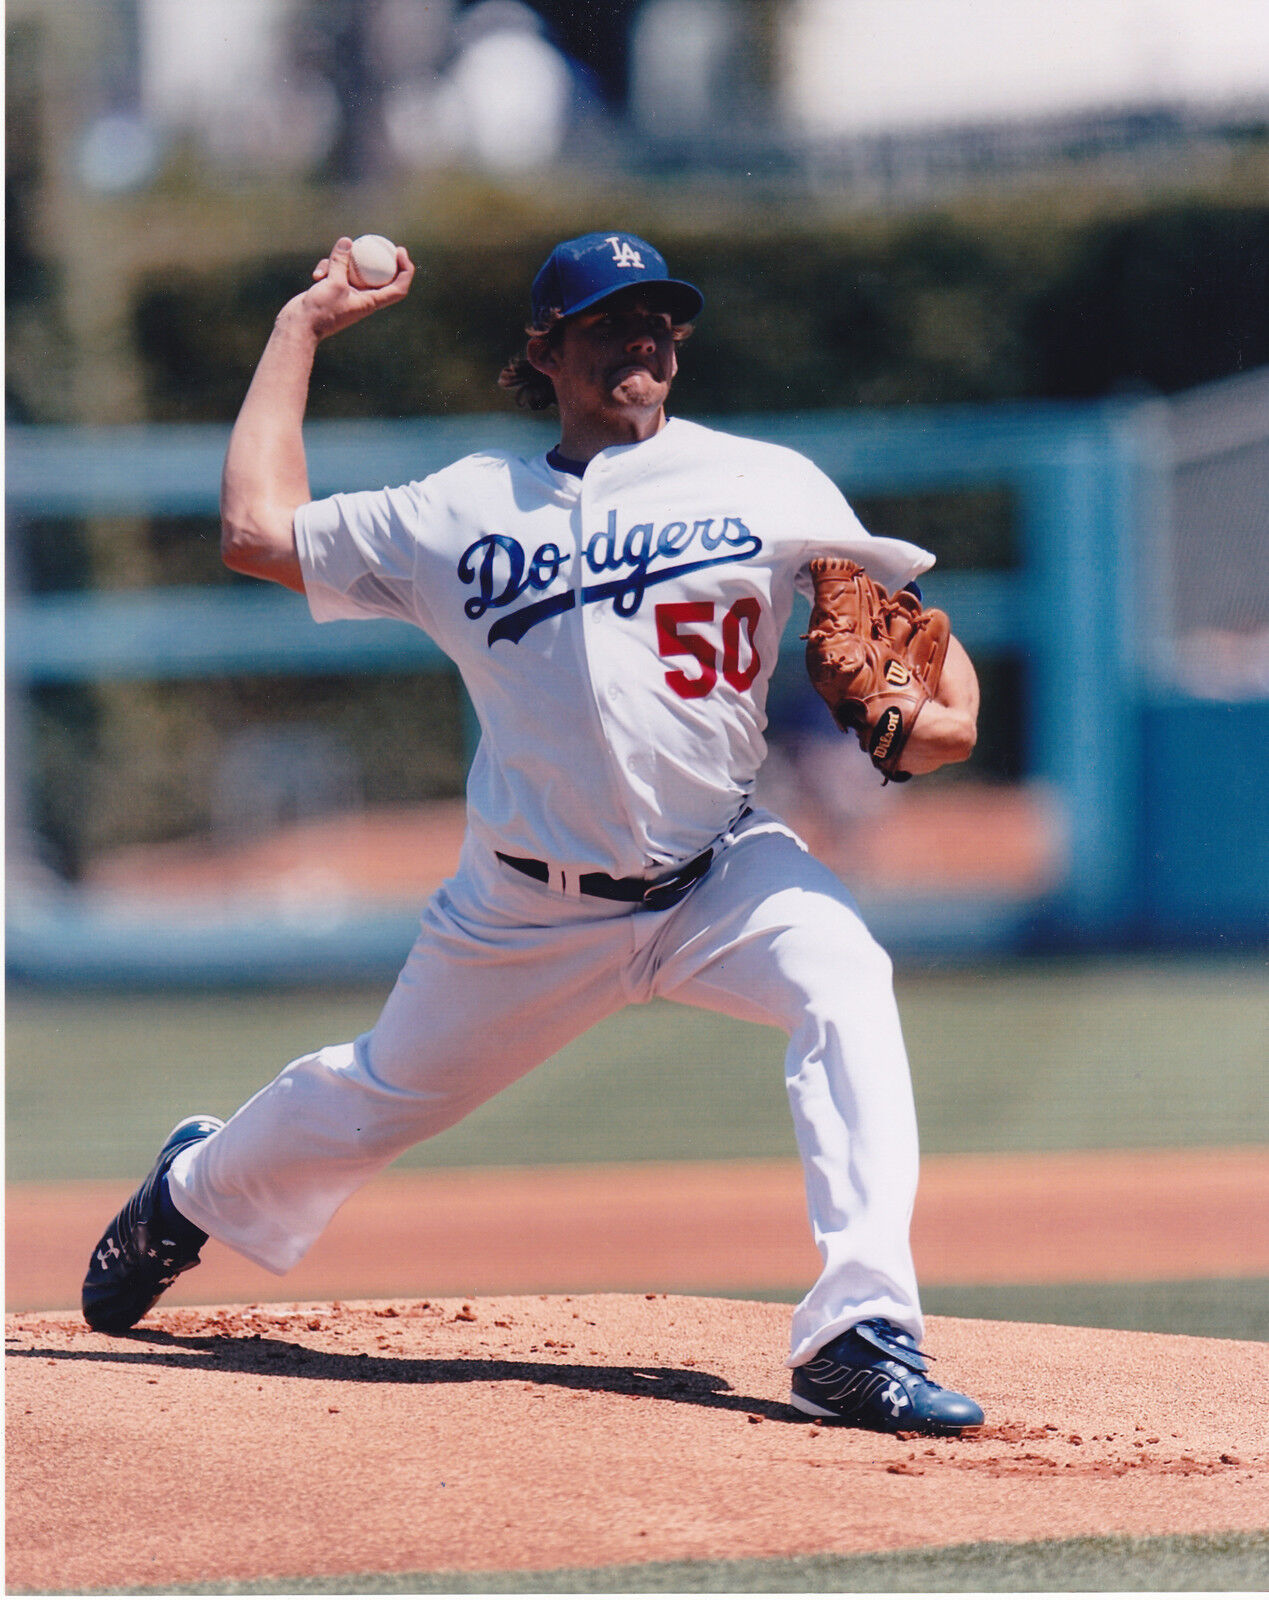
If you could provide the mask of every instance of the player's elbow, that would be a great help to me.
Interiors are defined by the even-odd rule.
[[[240,573],[246,571],[250,557],[250,542],[243,528],[222,515],[220,542],[220,553],[223,564],[231,570]]]
[[[961,763],[969,759],[977,744],[977,718],[967,710],[949,714],[942,732],[942,740],[945,762],[949,764]]]
[[[222,517],[220,551],[223,564],[234,572],[250,576],[259,575],[259,570],[267,555],[267,546],[255,529],[227,517]]]
[[[223,564],[236,573],[278,583],[296,590],[303,589],[291,515],[262,519],[237,516],[222,508],[220,552]]]

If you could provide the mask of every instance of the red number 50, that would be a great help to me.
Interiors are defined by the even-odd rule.
[[[692,675],[674,667],[665,673],[667,683],[682,699],[704,698],[714,688],[718,675],[718,647],[702,633],[682,631],[688,624],[713,623],[716,606],[710,601],[657,604],[655,610],[659,654],[664,658],[689,655],[701,665],[699,673]],[[736,601],[721,619],[721,663],[723,679],[738,692],[749,690],[762,667],[755,643],[761,607],[755,597],[746,597]],[[742,634],[746,635],[747,665],[741,666]]]

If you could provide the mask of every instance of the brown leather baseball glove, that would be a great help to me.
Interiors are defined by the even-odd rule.
[[[854,562],[844,558],[816,558],[809,563],[815,597],[806,639],[806,665],[812,683],[844,731],[852,731],[886,781],[903,781],[912,776],[898,768],[903,749],[926,702],[937,693],[950,635],[949,620],[943,611],[923,609],[917,596],[906,590],[891,596]]]

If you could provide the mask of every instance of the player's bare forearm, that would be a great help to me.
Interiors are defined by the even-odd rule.
[[[954,636],[950,639],[937,694],[921,709],[900,758],[901,769],[913,775],[927,774],[942,766],[967,760],[976,744],[980,692],[976,673],[968,654]]]
[[[293,522],[295,509],[311,498],[301,429],[317,340],[293,301],[280,314],[247,393],[230,438],[221,483],[222,558],[231,569],[303,591],[303,583],[295,545]]]
[[[414,270],[404,249],[398,250],[398,274],[390,285],[367,291],[350,284],[348,276],[350,239],[343,237],[314,270],[312,287],[289,302],[280,312],[232,431],[224,465],[221,490],[222,558],[230,568],[302,592],[304,586],[294,535],[294,512],[311,498],[302,433],[313,362],[319,342],[405,296]]]

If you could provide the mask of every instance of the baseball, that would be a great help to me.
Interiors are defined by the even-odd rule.
[[[389,238],[377,234],[366,234],[355,239],[351,247],[350,258],[349,280],[354,287],[366,289],[381,288],[392,282],[397,274],[397,247]]]

